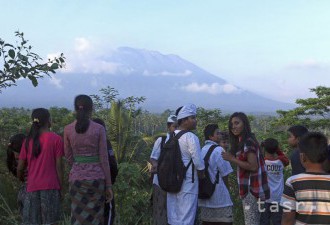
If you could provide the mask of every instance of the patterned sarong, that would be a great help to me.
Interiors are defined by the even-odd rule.
[[[104,214],[105,192],[105,184],[104,180],[77,180],[70,184],[71,208],[71,225],[80,225],[82,224],[87,225],[103,225],[104,221],[103,212]]]
[[[158,185],[154,184],[153,185],[153,225],[167,225],[167,196],[166,192],[161,189]]]

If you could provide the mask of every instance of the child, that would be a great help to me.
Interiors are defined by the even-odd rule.
[[[62,138],[58,135],[49,131],[51,125],[51,121],[49,111],[43,108],[37,108],[32,111],[32,123],[29,134],[23,144],[19,157],[17,172],[18,177],[22,180],[24,180],[24,172],[26,165],[28,165],[27,188],[27,193],[24,200],[23,217],[23,224],[58,224],[62,219],[61,199],[62,173],[62,157],[64,154],[64,148]]]
[[[221,152],[225,151],[221,147],[216,144],[220,142],[221,133],[217,124],[208,124],[204,130],[205,144],[203,148],[201,154],[204,160],[209,151],[212,146],[216,146],[210,156],[208,162],[205,162],[205,165],[209,164],[208,170],[212,183],[219,182],[215,185],[215,189],[212,196],[208,199],[199,199],[198,206],[200,207],[202,224],[205,225],[231,225],[233,221],[233,212],[232,210],[233,206],[228,189],[228,175],[233,172],[232,168],[229,162],[222,159]]]
[[[25,134],[16,134],[10,138],[10,141],[8,145],[7,152],[7,161],[6,159],[8,171],[9,170],[16,178],[17,176],[17,168],[18,160],[22,144],[25,138]],[[21,216],[22,216],[23,208],[23,203],[26,193],[26,186],[25,181],[20,188],[18,192],[17,199],[18,209]]]
[[[296,125],[289,128],[288,131],[289,134],[288,141],[289,146],[293,148],[293,151],[290,157],[291,164],[292,170],[292,176],[297,174],[305,172],[305,168],[302,165],[300,161],[298,144],[301,137],[308,132],[308,129],[305,127],[300,125]]]
[[[225,151],[229,150],[229,133],[224,131],[221,131],[220,134],[220,139],[219,144]]]
[[[289,160],[279,148],[279,144],[277,140],[272,138],[267,138],[261,145],[265,151],[265,166],[268,178],[268,182],[270,190],[270,199],[265,201],[265,206],[260,210],[262,211],[261,215],[260,224],[265,225],[270,225],[271,220],[273,225],[280,225],[282,216],[282,210],[279,206],[280,199],[283,193],[284,185],[283,171],[285,167],[289,165]]]
[[[113,151],[111,143],[109,139],[107,139],[107,147],[109,155],[108,155],[110,170],[111,176],[111,178],[112,186],[115,182],[115,180],[118,174],[118,167],[116,158]],[[114,224],[115,214],[115,205],[114,196],[109,205],[109,203],[105,203],[104,212],[104,224],[107,225],[112,225]],[[107,131],[106,126],[103,120],[98,118],[94,118],[93,121],[101,125],[102,125]]]
[[[322,164],[328,158],[327,143],[327,139],[323,134],[316,132],[311,132],[302,137],[299,143],[300,155],[300,159],[302,164],[306,170],[305,172],[289,177],[286,182],[283,195],[281,199],[281,206],[284,207],[283,212],[282,225],[305,224],[330,224],[330,175],[325,172]]]
[[[165,144],[166,139],[169,139],[171,133],[173,133],[177,127],[177,120],[175,115],[170,115],[167,119],[167,128],[168,132],[166,136],[157,138],[157,139],[154,144],[152,152],[150,157],[150,161],[152,165],[150,172],[154,175],[153,178],[153,191],[152,196],[153,216],[153,225],[166,225],[167,223],[167,197],[166,192],[161,189],[158,182],[157,171],[158,161],[161,151],[162,146]]]
[[[197,176],[203,176],[205,166],[201,154],[200,145],[198,137],[191,132],[186,132],[178,139],[183,163],[187,169],[186,172],[186,176],[183,182],[181,189],[178,193],[167,193],[167,211],[168,223],[172,225],[190,225],[194,224],[197,209],[198,197],[198,181]],[[194,104],[188,104],[177,109],[176,113],[178,124],[178,129],[174,131],[176,136],[181,131],[192,131],[196,129],[197,121],[196,119],[197,109]],[[192,165],[188,166],[190,161]]]

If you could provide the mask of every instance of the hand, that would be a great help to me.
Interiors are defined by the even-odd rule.
[[[154,166],[153,164],[150,170],[150,173],[155,174],[157,173],[157,165],[154,164]]]
[[[234,160],[232,159],[236,159],[235,158],[231,153],[227,152],[222,152],[221,154],[223,159],[229,161],[230,162]]]
[[[106,202],[106,203],[110,203],[113,198],[113,192],[111,188],[107,188],[105,192]]]

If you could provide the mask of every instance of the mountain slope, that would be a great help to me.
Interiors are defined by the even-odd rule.
[[[62,106],[72,108],[74,96],[81,93],[88,94],[97,94],[98,90],[109,85],[117,89],[122,97],[132,96],[145,96],[147,100],[142,107],[154,112],[161,112],[166,109],[174,109],[188,102],[194,103],[198,106],[209,108],[219,108],[224,111],[267,112],[273,112],[278,109],[286,109],[294,107],[291,104],[283,103],[268,99],[230,84],[224,80],[175,55],[164,55],[158,52],[122,47],[104,56],[94,59],[94,63],[82,62],[82,66],[77,66],[82,70],[77,69],[70,72],[62,72],[55,75],[53,79],[46,78],[40,81],[40,85],[35,89],[25,80],[19,81],[18,86],[4,90],[0,97],[0,107],[22,106],[31,108],[36,107]]]

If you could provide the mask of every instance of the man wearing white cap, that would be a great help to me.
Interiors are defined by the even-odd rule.
[[[193,225],[195,220],[198,198],[198,178],[197,174],[204,174],[204,163],[201,154],[199,139],[193,132],[187,132],[178,139],[183,162],[186,167],[192,160],[192,164],[187,168],[186,177],[183,182],[180,192],[176,193],[167,193],[167,209],[168,223],[171,225]],[[182,130],[191,131],[196,129],[197,122],[196,117],[196,106],[193,104],[188,104],[179,108],[176,112],[179,128],[174,132],[177,134]]]
[[[168,131],[167,136],[163,137],[159,137],[155,142],[153,148],[150,158],[150,161],[152,165],[151,169],[151,173],[154,173],[153,182],[153,225],[167,225],[167,206],[166,202],[167,202],[166,192],[162,190],[159,186],[157,174],[156,175],[157,169],[158,161],[163,144],[169,139],[169,135],[174,132],[177,126],[177,122],[176,117],[175,115],[170,115],[167,120],[167,129]]]

